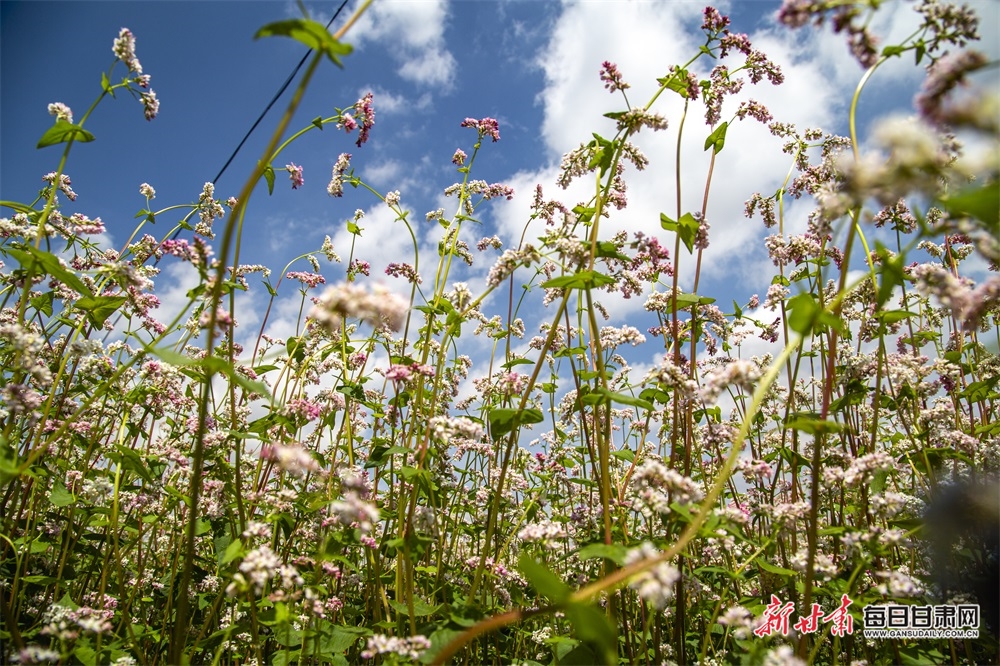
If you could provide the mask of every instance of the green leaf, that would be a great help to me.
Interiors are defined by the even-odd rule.
[[[824,420],[817,417],[807,416],[799,414],[794,416],[785,422],[785,427],[789,429],[797,430],[811,434],[817,434],[839,432],[844,430],[845,426],[837,422],[829,420]]]
[[[691,213],[686,213],[676,222],[662,213],[660,215],[661,227],[668,231],[672,231],[678,234],[690,254],[694,252],[694,243],[700,225]]]
[[[814,294],[803,292],[789,300],[787,306],[790,311],[789,318],[789,324],[793,330],[806,337],[830,327],[837,330],[846,337],[848,332],[842,320],[820,306]]]
[[[575,289],[587,289],[614,283],[615,279],[607,275],[590,270],[586,270],[572,275],[562,276],[549,280],[541,285],[543,288],[550,289],[558,288]]]
[[[90,142],[95,140],[94,135],[84,129],[79,125],[70,123],[62,119],[58,119],[52,127],[47,130],[40,139],[37,145],[38,149],[48,146],[55,145],[72,141],[85,142]]]
[[[415,596],[413,604],[413,617],[420,617],[432,615],[442,609],[445,604],[440,604],[433,606]],[[389,603],[396,611],[406,616],[410,615],[407,604],[396,600],[390,600]]]
[[[521,410],[506,408],[496,408],[489,411],[490,435],[495,439],[525,424],[541,423],[545,418],[540,410],[533,408]]]
[[[49,500],[54,506],[63,507],[70,505],[76,502],[76,498],[66,487],[61,484],[56,484],[50,493]]]
[[[93,296],[89,289],[75,273],[63,267],[58,258],[54,255],[26,244],[22,249],[9,248],[5,249],[6,254],[17,260],[21,265],[23,269],[34,275],[47,274],[70,286],[75,291],[84,296]]]
[[[101,86],[103,91],[108,94],[114,97],[114,92],[106,73],[102,72],[101,79]]]
[[[323,117],[321,116],[317,116],[312,122],[312,124],[316,127],[321,130],[323,130]]]
[[[887,302],[896,287],[902,285],[904,280],[904,268],[905,256],[901,254],[892,256],[887,248],[876,242],[876,254],[880,257],[882,266],[881,270],[882,280],[878,287],[876,298],[877,306],[880,307]]]
[[[943,207],[953,216],[969,216],[984,222],[987,230],[995,234],[1000,230],[1000,185],[995,181],[988,183],[981,187],[973,187],[964,189],[941,200]]]
[[[885,46],[882,52],[882,57],[897,57],[904,53],[906,49],[905,47],[898,45]]]
[[[51,316],[53,312],[53,303],[55,292],[49,291],[37,296],[31,297],[28,302],[39,312],[47,316]]]
[[[603,258],[615,258],[625,262],[631,262],[631,258],[621,253],[616,245],[610,241],[600,241],[597,245],[596,257]]]
[[[595,392],[605,396],[609,401],[621,404],[638,407],[648,410],[654,409],[652,403],[645,399],[618,392],[613,392],[603,387],[599,387]]]
[[[917,316],[916,313],[900,310],[892,310],[888,311],[878,311],[874,314],[879,320],[887,324],[891,324],[909,318]]]
[[[602,558],[610,560],[619,565],[623,565],[627,554],[628,550],[624,545],[618,544],[609,544],[595,543],[582,547],[577,554],[579,559],[584,560],[598,558]]]
[[[268,186],[268,192],[271,196],[273,193],[275,178],[275,173],[272,165],[268,164],[264,169],[263,174]]]
[[[85,313],[88,319],[95,329],[101,329],[108,318],[113,314],[127,301],[127,297],[121,296],[86,296],[76,300],[75,307]]]
[[[320,51],[329,57],[331,61],[339,67],[343,67],[340,57],[348,55],[354,50],[351,45],[342,43],[333,37],[323,24],[307,19],[288,19],[271,23],[259,29],[255,36],[255,39],[272,36],[288,36],[304,44],[310,49]]]
[[[755,561],[763,570],[773,574],[775,574],[787,577],[795,577],[799,575],[794,571],[773,565],[761,559]]]
[[[725,144],[726,136],[728,128],[728,121],[724,121],[708,136],[703,147],[706,152],[710,148],[714,149],[714,154],[720,153]]]
[[[675,92],[685,99],[689,99],[688,87],[687,83],[688,79],[688,70],[683,68],[678,68],[673,71],[669,77],[664,77],[657,79],[657,82],[668,89]]]
[[[537,561],[530,555],[523,552],[518,561],[517,568],[533,586],[540,595],[555,604],[559,604],[569,598],[571,590],[557,575],[552,572],[543,564]]]
[[[617,634],[606,613],[594,604],[573,603],[565,606],[564,613],[572,625],[577,637],[598,649],[603,659],[605,664],[618,664],[616,656],[618,644]],[[568,663],[567,659],[561,663]]]

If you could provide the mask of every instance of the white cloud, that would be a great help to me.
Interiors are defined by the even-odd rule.
[[[359,98],[371,91],[374,96],[374,102],[377,113],[389,115],[427,109],[431,105],[432,97],[429,93],[423,93],[415,99],[411,99],[402,94],[393,94],[381,86],[371,85],[362,88],[359,92]]]
[[[400,64],[399,74],[402,78],[423,85],[450,88],[454,80],[457,62],[446,46],[444,34],[448,17],[448,0],[388,0],[374,3],[351,31],[350,36],[357,46],[362,47],[366,41],[376,42],[385,47]]]

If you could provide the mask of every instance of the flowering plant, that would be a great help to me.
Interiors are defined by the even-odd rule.
[[[831,20],[865,70],[853,99],[849,138],[792,126],[743,93],[745,87],[783,84],[782,69],[712,7],[704,9],[701,46],[687,62],[670,66],[645,104],[631,99],[626,74],[609,60],[594,74],[618,103],[611,138],[598,135],[564,156],[558,186],[587,186],[589,198],[572,206],[536,190],[522,239],[474,238],[480,211],[516,197],[512,187],[472,177],[503,129],[494,117],[456,119],[469,140],[450,154],[457,181],[442,190],[455,204],[412,221],[401,191],[380,192],[356,174],[354,153],[339,153],[325,188],[328,197],[375,196],[412,240],[413,257],[390,262],[383,279],[352,243],[340,278],[327,285],[331,265],[343,263],[330,237],[283,268],[274,283],[268,266],[240,264],[239,241],[251,196],[262,181],[272,193],[280,169],[304,196],[314,182],[288,153],[311,131],[336,126],[362,151],[376,124],[372,93],[284,138],[304,90],[324,57],[341,66],[352,48],[310,19],[279,20],[257,34],[297,38],[316,54],[244,189],[223,201],[209,182],[191,203],[154,210],[155,188],[143,182],[140,224],[120,251],[100,246],[101,219],[62,211],[77,198],[65,169],[73,144],[94,139],[71,109],[59,102],[39,146],[65,146],[58,166],[31,203],[0,202],[13,215],[0,221],[0,603],[3,659],[29,663],[448,663],[803,663],[995,660],[997,617],[980,591],[995,560],[996,503],[976,498],[969,521],[942,527],[935,510],[995,490],[1000,451],[998,403],[1000,300],[996,154],[965,152],[951,133],[996,142],[995,96],[955,94],[986,59],[972,50],[946,51],[978,38],[975,15],[928,0],[915,7],[921,27],[902,43],[878,49],[868,20],[880,3],[786,1],[778,18],[792,28]],[[747,192],[746,214],[773,231],[762,243],[775,269],[768,292],[725,311],[699,287],[712,232],[709,204],[716,165],[733,153],[744,119],[759,123],[784,142],[790,173],[775,194]],[[851,632],[865,605],[980,603],[984,622],[978,640],[878,641]],[[855,134],[857,100],[884,63],[908,53],[929,64],[915,119],[879,122],[870,154]],[[659,214],[656,233],[615,230],[629,203],[627,177],[649,165],[638,137],[678,128],[674,210]],[[160,106],[125,28],[112,47],[127,73],[118,85],[105,73],[100,98],[127,89],[153,121]],[[200,280],[172,321],[157,320],[159,263],[189,265]],[[699,206],[683,198],[680,139],[694,130],[710,158]],[[269,299],[257,335],[238,336],[241,293],[256,275]],[[640,297],[652,324],[645,332],[613,318],[604,303]],[[299,313],[293,334],[279,336],[267,327],[273,307],[290,299]],[[804,233],[792,233],[788,202],[816,201]],[[477,292],[461,277],[495,253]],[[142,229],[164,218],[176,222],[160,239]],[[360,208],[344,225],[356,241],[366,213]],[[678,119],[657,111],[665,98],[681,100]],[[420,242],[428,238],[437,252],[428,263]]]

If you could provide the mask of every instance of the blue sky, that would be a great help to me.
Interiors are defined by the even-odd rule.
[[[622,109],[621,98],[609,95],[597,78],[602,60],[614,60],[633,87],[629,99],[642,104],[671,65],[686,61],[700,45],[701,2],[384,1],[380,0],[344,40],[357,46],[342,71],[325,61],[290,128],[294,131],[373,90],[377,120],[370,142],[359,149],[349,137],[330,128],[291,146],[277,162],[304,166],[305,187],[293,191],[285,173],[279,173],[273,197],[259,188],[249,208],[242,263],[265,263],[277,273],[291,257],[317,248],[328,233],[345,260],[349,250],[345,221],[359,208],[367,212],[357,254],[372,263],[372,280],[390,282],[381,272],[387,262],[409,259],[408,236],[385,206],[360,190],[334,200],[324,192],[337,154],[351,151],[356,172],[382,192],[398,190],[421,234],[421,248],[434,248],[440,228],[422,223],[426,211],[455,205],[440,193],[459,178],[449,160],[457,147],[470,152],[475,133],[458,126],[464,117],[498,117],[502,141],[485,144],[473,177],[513,185],[518,197],[482,210],[483,228],[469,231],[468,242],[497,233],[508,247],[517,245],[537,183],[570,206],[590,196],[585,190],[560,191],[554,184],[561,155],[597,133],[614,133],[603,112]],[[112,62],[111,44],[122,26],[136,34],[138,56],[161,102],[159,118],[147,123],[139,103],[125,95],[103,102],[85,126],[98,140],[75,146],[66,169],[80,198],[63,211],[102,217],[114,246],[121,246],[134,227],[134,215],[145,203],[137,188],[145,181],[157,188],[155,207],[195,201],[304,53],[304,46],[285,38],[251,39],[260,25],[299,14],[293,2],[14,2],[0,1],[0,198],[29,202],[58,162],[60,148],[34,149],[39,137],[52,123],[46,105],[59,101],[72,107],[78,120],[100,90],[100,75]],[[719,297],[720,306],[765,292],[773,271],[760,242],[766,230],[742,216],[743,203],[753,192],[774,193],[791,165],[778,140],[748,121],[734,124],[715,172],[709,215],[713,234],[699,291]],[[779,1],[742,1],[716,5],[731,16],[733,32],[745,32],[785,70],[784,86],[747,86],[745,95],[765,102],[777,119],[846,134],[846,108],[861,72],[841,37],[826,29],[787,30],[772,21]],[[629,174],[629,207],[607,225],[608,235],[619,229],[660,233],[658,213],[675,211],[672,165],[680,105],[670,100],[658,109],[672,124],[666,132],[641,134],[638,141],[654,164],[641,174]],[[923,74],[908,59],[881,69],[862,99],[862,117],[894,108],[906,114]],[[701,146],[708,131],[696,109],[685,130],[683,210],[699,208],[707,161]],[[287,92],[215,186],[220,199],[237,194],[288,100]],[[909,2],[890,3],[874,22],[874,31],[892,41],[906,36],[914,25]],[[998,3],[986,0],[971,4],[981,10],[982,49],[998,57]],[[185,291],[184,276],[167,270],[156,282],[165,309]],[[641,299],[606,304],[618,317],[643,329]],[[487,253],[463,276],[476,292],[497,255]],[[793,230],[802,228],[812,203],[801,201],[787,211]],[[294,331],[295,310],[287,309],[274,318],[275,335]],[[325,24],[339,3],[306,3]],[[324,270],[329,283],[342,280],[345,265]],[[162,235],[174,219],[167,217],[147,232]],[[712,65],[702,60],[695,69],[703,77]],[[247,314],[247,334],[255,330],[252,311]]]

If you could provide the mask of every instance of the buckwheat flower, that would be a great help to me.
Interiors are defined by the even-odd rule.
[[[292,280],[297,280],[305,286],[309,288],[314,288],[320,284],[325,284],[325,278],[321,275],[314,273],[298,271],[293,271],[286,274],[285,278]]]
[[[706,6],[703,11],[704,20],[701,29],[709,33],[719,33],[726,29],[730,22],[729,17],[721,14],[718,10],[710,6]]]
[[[521,529],[517,538],[526,543],[538,543],[547,549],[553,550],[559,547],[559,541],[567,538],[568,534],[564,524],[555,522],[550,520],[542,520],[538,522],[530,524]]]
[[[373,92],[368,92],[365,96],[358,100],[354,107],[357,116],[361,121],[361,126],[358,139],[356,145],[359,147],[366,143],[369,138],[371,130],[375,123],[375,112],[372,104],[373,100]]]
[[[505,251],[490,270],[487,279],[489,287],[494,288],[498,286],[520,266],[527,266],[535,262],[540,261],[541,257],[537,250],[530,244],[519,250],[509,249]]]
[[[129,69],[129,71],[142,75],[142,67],[135,53],[135,37],[129,29],[122,27],[118,36],[113,43],[113,52],[117,59],[121,60]]]
[[[310,317],[331,332],[339,331],[343,319],[350,318],[360,319],[376,328],[387,327],[394,331],[400,330],[405,322],[409,309],[409,303],[380,285],[376,285],[372,293],[349,282],[328,288],[310,313]]]
[[[275,462],[280,468],[293,476],[300,477],[308,473],[319,471],[319,464],[308,450],[298,443],[280,444],[265,445],[261,450],[261,459]]]
[[[796,656],[793,648],[788,645],[781,645],[768,651],[764,657],[763,666],[806,666],[806,662]]]
[[[265,540],[270,540],[272,533],[271,527],[267,523],[259,522],[261,521],[249,520],[246,529],[242,532],[241,536],[246,539],[252,539],[257,538]]]
[[[385,270],[385,274],[394,277],[402,277],[412,284],[422,284],[422,278],[416,271],[412,265],[405,263],[393,263],[388,264]]]
[[[427,212],[425,216],[426,221],[429,222],[442,221],[444,218],[444,214],[445,212],[443,208],[439,208],[438,210],[432,211]]]
[[[507,396],[520,395],[523,391],[527,381],[527,376],[516,372],[502,373],[498,382],[498,388],[501,393]]]
[[[661,562],[637,575],[630,581],[629,586],[636,591],[642,599],[657,609],[665,608],[674,595],[674,588],[681,575],[677,568],[666,562]],[[626,554],[625,561],[626,566],[633,563],[658,557],[661,552],[648,542],[643,542],[639,547],[632,549]]]
[[[39,408],[44,401],[41,395],[34,390],[22,384],[9,383],[0,390],[0,396],[2,396],[7,409],[13,415],[28,414]]]
[[[723,367],[714,369],[705,376],[704,384],[700,392],[702,400],[708,404],[714,404],[723,390],[728,386],[735,385],[748,392],[753,392],[755,384],[762,374],[760,369],[752,362],[742,359],[737,359]]]
[[[155,189],[147,183],[141,183],[139,190],[140,194],[148,199],[153,199],[156,195]]]
[[[626,325],[619,328],[610,326],[604,327],[600,330],[600,339],[603,346],[607,349],[614,348],[626,344],[637,346],[645,342],[646,338],[639,330],[631,326]]]
[[[988,63],[987,57],[978,51],[965,50],[952,54],[947,54],[931,64],[928,68],[928,75],[919,94],[914,98],[914,103],[923,118],[940,125],[944,119],[944,101],[949,92],[957,86],[965,84],[966,75],[983,67]]]
[[[390,207],[396,207],[399,205],[400,197],[400,192],[398,190],[386,193],[384,200],[386,204]]]
[[[626,129],[632,133],[638,133],[644,127],[648,127],[655,131],[663,130],[667,128],[668,124],[667,119],[661,115],[649,112],[645,110],[636,108],[626,112],[617,121],[619,129]]]
[[[749,77],[752,83],[756,84],[766,77],[772,85],[779,85],[784,82],[784,78],[780,66],[772,62],[762,51],[756,50],[747,55],[745,66],[749,73]]]
[[[772,116],[767,108],[762,104],[754,100],[749,100],[741,103],[736,115],[741,121],[748,115],[753,118],[766,125],[772,120]]]
[[[285,167],[289,174],[290,179],[292,183],[292,189],[296,189],[304,184],[303,171],[303,167],[295,165],[294,163],[290,163]]]
[[[799,28],[805,26],[809,21],[815,10],[812,0],[785,0],[778,12],[777,17],[778,21],[783,25],[793,28]]]
[[[331,503],[329,507],[329,513],[341,526],[348,527],[354,525],[358,528],[363,536],[369,535],[380,518],[379,508],[363,500],[356,490],[348,490],[343,495],[343,499]]]
[[[341,153],[333,167],[332,177],[327,187],[327,191],[330,196],[338,197],[342,197],[343,193],[343,175],[350,165],[351,154],[347,153]]]
[[[355,129],[357,129],[358,125],[351,113],[345,112],[341,115],[340,120],[337,124],[338,129],[343,129],[348,133],[352,132]]]
[[[349,280],[358,275],[370,276],[370,263],[366,261],[358,259],[353,259],[350,264],[347,272]]]
[[[367,640],[367,649],[360,654],[362,659],[372,659],[378,655],[391,653],[413,661],[418,660],[425,651],[431,647],[430,640],[421,635],[405,638],[393,637],[377,634]]]
[[[59,663],[62,657],[61,653],[57,651],[37,645],[28,645],[18,653],[16,657],[10,658],[20,664],[38,664]]]
[[[58,187],[67,197],[71,201],[75,201],[77,198],[77,194],[72,190],[70,177],[66,174],[60,174]],[[54,184],[56,176],[56,172],[51,172],[42,177],[42,180],[49,183],[50,185]]]
[[[334,249],[332,240],[329,235],[325,235],[323,243],[321,247],[321,251],[328,261],[340,263],[341,259]]]
[[[752,44],[748,36],[744,33],[729,33],[727,30],[720,40],[720,57],[725,57],[733,50],[738,51],[744,55],[749,55],[752,51]]]
[[[600,73],[600,80],[605,82],[605,87],[609,92],[613,93],[619,90],[624,90],[630,88],[630,84],[625,83],[616,64],[609,61],[603,61]]]
[[[407,381],[411,374],[411,369],[409,365],[393,364],[389,368],[385,373],[385,377],[386,379],[395,383],[399,383]]]
[[[281,561],[267,544],[248,552],[239,568],[240,572],[249,578],[249,582],[253,587],[256,593],[260,594],[267,583],[280,572]]]
[[[57,120],[63,120],[70,123],[73,123],[73,114],[71,108],[64,104],[58,102],[48,104],[48,110],[49,114],[55,116]]]
[[[738,605],[728,608],[718,619],[718,623],[724,626],[729,627],[732,632],[734,637],[738,639],[744,639],[748,638],[755,625],[755,621],[753,616],[748,609],[742,606]]]
[[[491,137],[493,142],[499,141],[500,137],[498,121],[489,117],[478,120],[471,118],[467,118],[460,123],[460,127],[468,127],[477,129],[480,139],[486,136]]]
[[[139,94],[144,107],[144,115],[147,121],[153,120],[158,114],[160,103],[154,91],[150,90],[150,91]]]
[[[467,155],[461,148],[456,149],[451,161],[456,165],[460,167],[464,165]]]

